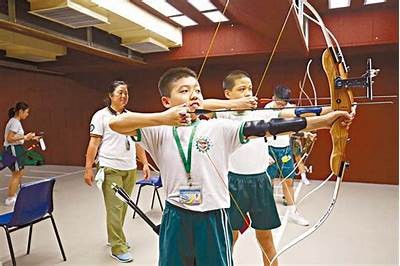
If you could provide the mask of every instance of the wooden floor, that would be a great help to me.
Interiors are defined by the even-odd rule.
[[[315,233],[279,257],[280,265],[398,265],[398,234],[398,205],[399,201],[398,186],[346,183],[342,186],[337,204],[331,216]],[[28,230],[16,231],[12,236],[18,265],[114,265],[118,263],[110,257],[110,250],[106,246],[105,218],[102,195],[95,187],[90,188],[82,182],[83,167],[67,166],[42,166],[38,167],[28,167],[23,182],[29,182],[48,177],[57,177],[54,194],[55,206],[55,217],[65,249],[68,260],[63,262],[51,225],[50,221],[43,222],[34,226],[31,254],[25,255]],[[132,219],[132,211],[129,210],[126,220],[125,231],[131,245],[135,261],[130,265],[157,265],[158,253],[158,236],[139,218]],[[234,251],[235,265],[262,265],[261,252],[255,240],[254,231],[248,229],[239,239]],[[298,207],[302,214],[314,224],[324,212],[331,199],[334,183],[330,182]],[[278,250],[308,228],[286,222],[286,209],[277,196],[277,204],[283,225],[274,232],[274,237]],[[153,190],[149,187],[143,189],[139,205],[155,223],[161,220],[161,211],[156,201],[154,210],[149,210]],[[0,214],[11,210],[3,205],[6,195],[6,185],[9,178],[9,170],[2,170],[0,174]],[[11,265],[5,235],[2,231],[0,235],[0,265]],[[296,184],[296,189],[300,197],[319,184],[319,181],[312,181],[310,186]],[[137,197],[134,191],[132,198]]]

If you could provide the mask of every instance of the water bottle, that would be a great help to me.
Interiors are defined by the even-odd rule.
[[[40,138],[39,141],[39,145],[40,143],[41,150],[45,151],[46,150],[46,146],[43,138]]]

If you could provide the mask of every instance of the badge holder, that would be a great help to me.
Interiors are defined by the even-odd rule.
[[[202,202],[202,188],[200,184],[193,183],[191,182],[191,178],[189,176],[188,181],[188,185],[182,185],[179,189],[179,195],[180,203],[186,205],[192,205],[190,206],[200,205]]]

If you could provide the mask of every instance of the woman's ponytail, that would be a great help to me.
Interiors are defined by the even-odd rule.
[[[8,115],[9,119],[10,119],[15,116],[15,109],[16,108],[12,107],[8,110]]]

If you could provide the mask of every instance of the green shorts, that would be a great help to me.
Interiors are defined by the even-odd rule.
[[[228,217],[225,210],[221,209],[204,212],[196,212],[180,208],[166,201],[166,206],[164,210],[160,229],[159,240],[159,266],[204,266],[215,265],[222,266],[233,265],[232,254],[232,232]]]
[[[231,206],[228,210],[230,220],[233,230],[240,230],[245,224],[243,216],[247,213],[249,214],[251,221],[251,227],[260,230],[268,230],[279,227],[281,224],[274,198],[271,184],[265,172],[259,174],[247,175],[242,175],[229,172],[228,174],[229,182],[229,188],[231,195]],[[240,212],[235,202],[235,200],[239,206]]]
[[[291,147],[290,146],[284,147],[274,147],[268,146],[269,153],[272,158],[276,161],[267,168],[267,173],[270,178],[287,178],[285,177],[291,178],[295,178],[294,163]]]
[[[24,146],[22,145],[8,145],[10,146],[6,146],[5,149],[6,151],[11,153],[13,156],[17,157],[17,159],[15,163],[7,167],[13,172],[18,171],[24,169],[25,161],[26,150]]]

